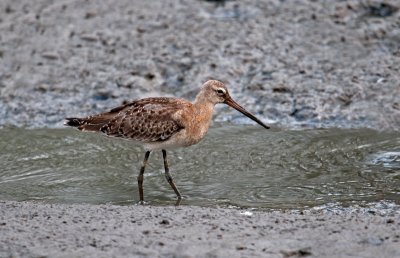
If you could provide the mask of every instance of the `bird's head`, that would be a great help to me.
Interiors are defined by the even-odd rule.
[[[270,127],[266,125],[253,115],[242,107],[237,102],[233,100],[229,94],[227,87],[221,82],[216,80],[210,80],[204,83],[201,91],[197,97],[196,101],[203,100],[210,102],[214,104],[223,103],[228,105],[232,107],[243,114],[267,129]]]

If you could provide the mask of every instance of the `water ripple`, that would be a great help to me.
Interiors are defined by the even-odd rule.
[[[271,209],[316,207],[330,203],[353,204],[360,204],[385,200],[400,203],[400,133],[387,133],[368,130],[341,130],[337,129],[293,131],[267,131],[254,126],[216,125],[209,133],[205,140],[196,146],[169,152],[170,168],[177,185],[185,197],[182,204],[211,206],[267,208]],[[95,134],[85,134],[74,130],[46,129],[30,130],[11,128],[1,129],[0,140],[0,199],[11,200],[41,200],[52,202],[116,203],[121,204],[136,203],[138,199],[136,178],[145,152],[139,147],[128,141],[112,139]],[[144,186],[146,200],[153,204],[172,205],[176,196],[165,179],[161,152],[152,153],[145,173]]]

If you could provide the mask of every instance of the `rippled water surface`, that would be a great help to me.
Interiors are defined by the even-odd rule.
[[[338,129],[293,131],[266,130],[256,126],[215,125],[209,132],[206,138],[198,145],[169,152],[170,169],[184,198],[182,204],[209,206],[228,206],[270,208],[274,209],[311,207],[331,203],[338,203],[342,205],[363,204],[380,200],[388,200],[400,204],[400,133],[383,133],[364,129],[356,130],[342,130]],[[109,138],[93,133],[84,133],[71,129],[37,129],[33,130],[12,128],[0,129],[0,200],[39,200],[51,202],[129,204],[138,202],[138,192],[136,179],[144,154],[143,150],[129,141]],[[153,152],[150,157],[148,166],[145,173],[144,190],[146,200],[151,204],[169,205],[174,203],[175,196],[173,191],[165,180],[161,152]]]

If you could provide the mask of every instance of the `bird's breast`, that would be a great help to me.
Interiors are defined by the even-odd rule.
[[[212,118],[213,112],[213,104],[208,106],[197,107],[195,106],[191,106],[185,109],[181,110],[174,114],[174,120],[178,122],[183,128],[167,140],[162,142],[154,143],[150,143],[146,144],[146,148],[155,150],[156,149],[172,149],[180,147],[185,147],[190,146],[196,144],[202,140],[206,134],[208,130]]]
[[[198,143],[206,134],[208,131],[209,126],[212,118],[213,112],[213,106],[208,107],[206,106],[201,107],[203,108],[194,109],[189,116],[189,118],[185,119],[189,123],[185,124],[185,134],[187,139],[190,144],[190,145]]]

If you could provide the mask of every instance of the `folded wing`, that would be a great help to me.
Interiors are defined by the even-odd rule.
[[[66,125],[75,126],[80,130],[91,131],[97,131],[105,133],[109,136],[116,137],[127,138],[143,142],[158,142],[166,140],[184,128],[183,124],[177,118],[177,113],[186,105],[191,105],[190,103],[180,99],[172,98],[147,98],[138,100],[113,109],[108,112],[83,118],[66,118]]]

